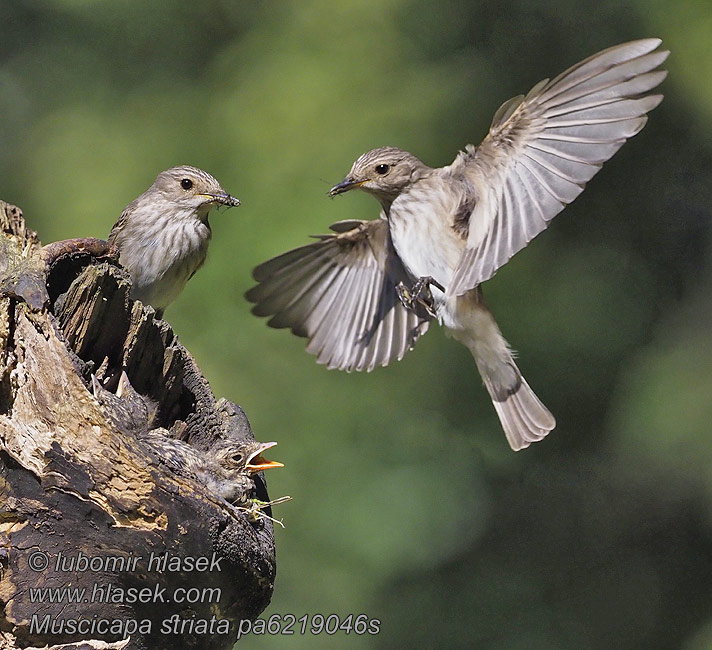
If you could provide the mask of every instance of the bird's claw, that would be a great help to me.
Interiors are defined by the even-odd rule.
[[[416,312],[418,306],[423,307],[431,317],[436,317],[435,301],[430,290],[430,285],[434,286],[444,293],[446,289],[431,276],[425,276],[418,279],[409,290],[403,282],[399,282],[396,288],[396,292],[401,303],[406,309]]]

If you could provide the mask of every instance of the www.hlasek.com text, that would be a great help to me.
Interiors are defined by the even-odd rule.
[[[112,584],[101,585],[94,583],[91,589],[76,587],[41,587],[29,589],[29,598],[32,603],[109,603],[113,604],[182,603],[194,604],[199,603],[220,603],[222,591],[219,587],[190,588],[180,587],[168,592],[167,588],[156,584],[152,587],[123,587]]]

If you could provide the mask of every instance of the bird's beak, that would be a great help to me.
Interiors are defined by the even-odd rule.
[[[116,397],[122,397],[127,394],[134,390],[126,373],[124,370],[122,370],[116,391]]]
[[[208,198],[210,202],[231,207],[236,207],[240,205],[240,200],[223,191],[218,193],[208,193],[200,195]]]
[[[92,372],[91,377],[93,394],[96,399],[98,399],[100,394],[102,390],[105,390],[96,376]]]
[[[277,442],[266,442],[268,443],[263,443],[247,458],[246,470],[251,473],[256,473],[270,468],[285,467],[282,463],[265,459],[262,455],[264,451],[277,445]]]
[[[343,181],[331,188],[328,194],[332,197],[358,187],[362,185],[366,181],[357,181],[347,176]]]

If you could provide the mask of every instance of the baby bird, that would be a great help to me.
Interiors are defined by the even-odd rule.
[[[93,394],[107,416],[122,433],[128,433],[135,436],[146,433],[150,429],[158,409],[158,404],[146,396],[140,394],[133,388],[125,371],[121,371],[115,394],[104,387],[95,375],[91,374],[92,390]]]
[[[204,452],[180,440],[168,437],[163,429],[157,429],[140,438],[141,442],[147,444],[163,463],[179,476],[189,477],[206,487],[209,492],[222,498],[230,504],[241,503],[254,488],[254,475],[261,471],[284,466],[281,462],[266,460],[262,455],[267,450],[276,446],[276,442],[261,443],[254,440],[236,440],[225,438],[218,440],[209,451]]]
[[[157,410],[157,404],[134,389],[124,370],[119,379],[116,395],[104,387],[95,375],[91,377],[93,393],[105,414],[121,432],[131,434],[142,444],[146,445],[158,458],[161,463],[180,476],[189,477],[206,487],[208,491],[224,499],[231,504],[242,502],[254,487],[254,475],[267,469],[283,467],[282,463],[264,458],[263,453],[278,444],[274,442],[261,443],[251,438],[237,438],[228,437],[219,439],[205,452],[181,440],[170,437],[164,428],[149,428]]]

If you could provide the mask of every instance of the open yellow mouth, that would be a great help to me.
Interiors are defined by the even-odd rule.
[[[272,468],[285,467],[282,463],[275,461],[268,460],[262,456],[262,453],[278,444],[275,442],[267,442],[269,443],[264,443],[254,452],[248,457],[246,467],[247,471],[254,473]]]

